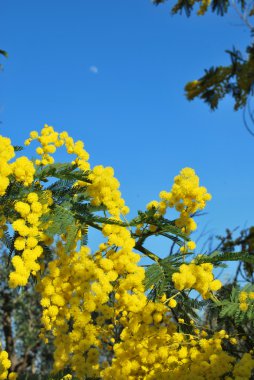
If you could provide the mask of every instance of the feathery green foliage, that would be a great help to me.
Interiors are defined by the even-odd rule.
[[[254,46],[251,42],[245,49],[245,54],[233,47],[232,50],[226,50],[231,62],[226,66],[222,65],[213,66],[208,69],[205,69],[205,73],[199,79],[188,82],[185,87],[185,93],[188,100],[199,98],[205,102],[213,111],[217,108],[221,100],[229,95],[234,99],[234,110],[244,109],[248,111],[252,122],[254,123],[253,112],[250,106],[250,100],[253,96],[254,70]],[[227,0],[213,0],[210,2],[206,0],[199,1],[197,0],[177,0],[176,4],[172,8],[172,14],[185,12],[188,18],[197,6],[200,8],[197,11],[198,15],[203,15],[209,10],[223,17],[228,12],[230,7],[234,7],[238,13],[243,23],[249,29],[251,40],[254,32],[254,26],[251,19],[254,15],[254,5],[252,1],[239,0],[230,2]],[[166,0],[153,0],[153,4],[157,5],[168,2]],[[249,132],[254,135],[247,123],[244,111],[244,123]]]

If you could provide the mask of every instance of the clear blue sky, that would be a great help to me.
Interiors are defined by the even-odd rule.
[[[213,197],[207,210],[208,214],[198,221],[202,225],[208,224],[208,229],[215,234],[223,232],[226,227],[233,228],[237,226],[252,225],[254,212],[253,189],[254,185],[253,166],[254,139],[244,129],[241,112],[234,113],[232,100],[228,97],[214,114],[200,101],[188,102],[185,98],[183,89],[186,82],[200,77],[204,69],[213,65],[226,64],[230,61],[224,51],[233,47],[244,48],[249,42],[249,32],[234,13],[221,17],[210,14],[204,17],[171,16],[169,10],[172,2],[156,7],[148,0],[79,0],[73,1],[61,0],[11,0],[1,2],[1,48],[8,51],[9,59],[0,58],[5,68],[0,74],[1,97],[0,133],[11,137],[14,144],[21,144],[32,130],[38,130],[46,123],[54,126],[57,131],[67,130],[75,139],[82,139],[91,156],[91,164],[113,165],[117,177],[120,181],[122,193],[133,214],[136,209],[142,208],[162,190],[169,190],[175,175],[185,166],[193,167]]]

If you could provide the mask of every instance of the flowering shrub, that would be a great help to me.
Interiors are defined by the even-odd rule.
[[[9,277],[9,290],[31,286],[39,293],[41,312],[40,339],[46,344],[53,344],[54,361],[51,376],[66,379],[160,379],[250,379],[254,364],[251,348],[244,352],[236,350],[242,337],[236,337],[223,329],[211,331],[202,322],[202,318],[194,311],[207,303],[212,304],[227,316],[236,305],[242,317],[252,321],[252,314],[246,314],[252,308],[253,290],[235,290],[234,300],[228,301],[216,296],[222,285],[219,279],[215,279],[213,269],[224,261],[237,260],[252,262],[249,256],[242,253],[234,256],[229,253],[218,252],[211,255],[194,255],[196,246],[189,236],[196,228],[195,213],[203,209],[211,197],[206,188],[199,185],[199,179],[193,169],[185,168],[176,176],[171,191],[161,191],[159,201],[150,201],[145,211],[139,211],[136,217],[128,221],[129,208],[125,204],[112,168],[100,166],[90,167],[89,156],[80,140],[76,142],[65,132],[59,133],[46,124],[40,133],[33,131],[25,142],[25,146],[37,142],[38,159],[30,160],[25,156],[15,158],[20,147],[12,147],[10,139],[0,136],[0,237],[4,246],[8,248],[12,268]],[[177,247],[167,258],[162,258],[156,253],[150,251],[145,245],[151,236],[160,236],[168,239]],[[6,350],[1,350],[0,355],[0,379],[13,379],[22,375],[22,371],[14,372]],[[92,228],[98,230],[103,238],[101,244],[92,252],[86,241]],[[70,163],[55,163],[53,155],[59,147],[65,147],[68,154],[74,155]],[[180,215],[174,220],[169,220],[164,216],[173,207]],[[145,256],[154,262],[145,269],[140,263],[140,258]],[[200,294],[202,301],[194,301],[192,289]],[[237,347],[235,352],[226,348],[233,344]]]

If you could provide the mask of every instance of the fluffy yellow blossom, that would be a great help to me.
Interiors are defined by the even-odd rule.
[[[245,312],[246,311],[248,310],[248,304],[245,302],[241,302],[239,306],[240,310]]]
[[[14,372],[10,372],[8,376],[8,380],[16,380],[18,375],[18,374]]]
[[[35,170],[33,163],[27,157],[23,156],[21,157],[16,159],[16,161],[11,164],[11,167],[13,174],[18,182],[23,182],[24,186],[28,186],[32,183],[34,178]]]
[[[1,344],[0,346],[0,380],[5,380],[7,379],[12,380],[16,380],[17,374],[13,372],[8,373],[11,366],[11,362],[8,357],[8,353],[4,350],[1,349]]]
[[[237,339],[233,337],[229,339],[230,343],[234,345],[238,344],[237,343]]]
[[[205,209],[206,202],[211,199],[211,195],[208,193],[206,188],[202,186],[199,186],[199,179],[194,170],[190,168],[185,168],[181,170],[179,175],[175,177],[173,186],[170,192],[162,191],[160,194],[162,209],[164,210],[161,214],[165,213],[167,207],[174,208],[180,213],[180,217],[176,221],[176,225],[188,234],[196,229],[196,224],[191,216],[193,214],[199,210]],[[191,249],[195,249],[194,242],[187,248]]]
[[[22,252],[21,256],[15,255],[12,260],[15,271],[11,273],[9,283],[10,287],[14,288],[18,286],[26,285],[27,282],[31,273],[34,275],[40,270],[40,265],[37,261],[44,251],[39,244],[43,240],[45,244],[45,238],[42,233],[43,229],[43,226],[40,221],[41,216],[48,211],[48,206],[51,201],[50,197],[46,197],[42,204],[40,201],[37,194],[33,192],[27,195],[26,201],[19,201],[15,203],[14,208],[21,218],[16,219],[12,224],[13,229],[20,235],[14,240],[14,247],[16,251],[20,251]]]
[[[95,166],[88,178],[93,182],[88,185],[88,194],[92,197],[91,204],[97,206],[104,205],[110,214],[114,217],[118,218],[121,214],[126,215],[129,211],[128,207],[125,204],[125,202],[121,196],[121,192],[119,190],[119,184],[118,180],[114,176],[114,172],[113,168],[109,167],[104,168],[101,164],[100,166]]]
[[[249,303],[254,299],[254,292],[250,292],[242,291],[239,294],[239,307],[241,311],[245,312],[247,311],[249,307]]]
[[[248,295],[250,300],[253,300],[254,298],[254,292],[249,292],[249,294]]]
[[[37,159],[36,162],[37,165],[43,165],[43,166],[54,163],[53,155],[58,147],[64,146],[69,154],[76,154],[76,159],[72,162],[75,164],[82,170],[86,171],[90,169],[90,166],[88,162],[89,155],[84,148],[84,145],[82,141],[75,142],[66,132],[59,133],[55,131],[53,127],[45,124],[43,128],[41,129],[40,134],[36,131],[30,132],[30,138],[26,140],[26,145],[30,145],[31,142],[35,140],[42,144],[36,150],[37,154],[41,156],[41,159]]]
[[[241,293],[240,291],[239,298],[240,303],[245,302],[246,301],[248,297],[248,293],[244,291],[242,291]]]
[[[194,289],[198,291],[202,296],[205,299],[209,298],[212,291],[216,291],[220,289],[222,285],[219,280],[214,280],[214,277],[212,273],[213,268],[212,264],[205,263],[198,265],[192,263],[190,264],[182,264],[179,269],[179,272],[174,273],[172,276],[172,280],[176,289],[180,291],[186,289]]]
[[[185,244],[185,245],[180,248],[180,252],[184,254],[191,250],[194,250],[196,247],[196,243],[194,241],[190,241]]]
[[[168,307],[175,308],[177,305],[177,301],[174,299],[170,299],[168,305],[170,306]]]
[[[15,155],[14,149],[9,138],[4,137],[0,135],[0,196],[4,195],[8,186],[10,182],[8,177],[12,172],[11,164],[8,163]]]

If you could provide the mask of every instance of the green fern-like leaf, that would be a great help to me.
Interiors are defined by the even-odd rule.
[[[153,287],[160,283],[165,283],[165,274],[163,268],[160,264],[156,263],[151,265],[146,269],[144,285],[145,286],[145,290],[148,290]]]
[[[248,252],[226,252],[216,251],[211,255],[200,255],[195,259],[195,263],[198,264],[204,263],[208,262],[214,264],[218,264],[225,261],[241,261],[254,264],[254,256],[249,254]]]
[[[14,145],[13,147],[15,152],[18,152],[23,150],[24,148],[22,146]]]
[[[66,237],[67,237],[65,245],[65,252],[67,252],[67,253],[72,249],[74,248],[75,240],[78,232],[78,228],[76,224],[72,224],[70,227],[69,225],[66,231]]]
[[[6,232],[5,230],[3,237],[1,239],[2,243],[10,250],[12,249],[13,245],[13,238],[10,234],[8,230]]]
[[[54,209],[49,213],[43,216],[41,219],[44,223],[50,221],[50,225],[46,230],[45,232],[48,236],[53,237],[56,235],[60,235],[66,233],[69,226],[75,225],[75,219],[68,206],[71,206],[67,203],[60,205],[55,205]]]
[[[64,180],[72,180],[81,181],[89,183],[91,182],[88,178],[88,176],[90,172],[88,171],[84,172],[80,170],[74,165],[67,163],[57,163],[55,164],[51,164],[44,167],[37,167],[37,169],[35,175],[35,179],[39,180],[43,182],[48,182],[48,178],[52,177]]]
[[[240,324],[249,322],[254,323],[254,304],[248,299],[248,308],[246,311],[240,309],[240,305],[239,296],[242,291],[250,292],[254,290],[254,285],[248,283],[245,287],[241,288],[237,287],[233,287],[230,296],[230,300],[223,300],[216,305],[221,308],[220,313],[220,318],[230,318],[234,321],[236,325],[240,325]]]

